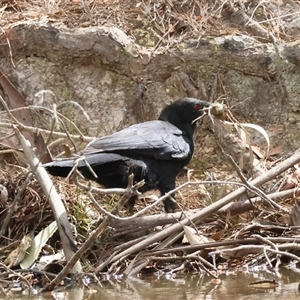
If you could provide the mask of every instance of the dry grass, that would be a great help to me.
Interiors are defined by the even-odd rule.
[[[117,26],[130,36],[134,36],[138,43],[140,31],[151,32],[156,38],[154,48],[164,45],[171,46],[181,40],[188,38],[194,38],[200,40],[204,36],[219,36],[231,34],[246,34],[250,35],[254,25],[256,31],[269,32],[276,38],[289,40],[294,38],[286,33],[287,23],[299,16],[300,5],[297,0],[290,4],[283,1],[238,1],[230,0],[200,1],[182,1],[170,0],[163,2],[156,0],[95,1],[81,0],[66,1],[44,0],[31,1],[19,0],[12,0],[3,3],[0,9],[0,26],[8,27],[19,21],[47,20],[53,23],[63,24],[71,28],[76,27],[101,26]],[[232,17],[237,14],[241,15],[243,19],[238,22]]]

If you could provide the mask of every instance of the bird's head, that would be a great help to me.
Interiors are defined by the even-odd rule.
[[[208,102],[194,98],[185,98],[176,101],[169,105],[164,108],[159,117],[159,120],[167,121],[171,123],[180,129],[186,131],[194,130],[195,126],[195,122],[193,122],[203,115],[206,109],[212,105]]]

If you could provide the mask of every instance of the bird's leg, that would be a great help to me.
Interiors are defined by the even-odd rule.
[[[133,213],[133,209],[135,202],[138,198],[138,196],[137,195],[133,195],[133,196],[129,198],[129,199],[125,204],[124,206],[127,210],[128,208],[129,213],[132,215]]]
[[[172,194],[171,197],[166,198],[164,201],[164,208],[167,213],[173,213],[178,206],[177,203],[172,200],[172,197],[175,201],[175,197],[174,195],[176,194]]]
[[[178,206],[177,203],[172,200],[173,198],[175,201],[175,193],[172,193],[169,197],[164,200],[164,208],[167,213],[173,213]],[[166,182],[160,184],[160,186],[158,187],[161,193],[161,195],[163,195],[174,189],[175,189],[175,178],[174,180],[170,180],[170,178],[168,184],[164,183]]]

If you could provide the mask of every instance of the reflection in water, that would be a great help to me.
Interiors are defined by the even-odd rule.
[[[159,300],[170,299],[174,300],[219,299],[242,300],[249,299],[254,300],[271,299],[300,299],[300,294],[298,291],[298,285],[300,281],[300,274],[289,270],[282,270],[280,275],[276,276],[272,273],[265,272],[244,274],[245,273],[237,273],[236,275],[222,276],[220,281],[211,280],[208,276],[190,275],[172,278],[170,275],[163,278],[155,278],[154,276],[141,279],[137,278],[131,278],[121,282],[105,282],[102,287],[95,285],[88,287],[91,289],[83,288],[72,288],[34,297],[30,297],[31,300],[61,300],[65,299],[76,300],[94,300],[99,299],[103,300],[120,299],[124,300],[143,299],[161,299]],[[272,280],[274,279],[279,282],[279,286],[274,289],[260,289],[249,286],[249,283],[262,280]],[[19,300],[27,300],[29,298],[21,295],[15,295],[10,299]]]
[[[147,278],[143,280],[128,280],[117,286],[108,286],[97,293],[93,299],[99,298],[108,300],[112,298],[125,300],[134,299],[170,299],[174,300],[189,299],[229,299],[233,300],[248,299],[284,299],[299,299],[300,295],[298,291],[298,284],[300,281],[300,275],[290,271],[281,274],[281,278],[277,277],[275,278],[273,274],[265,272],[259,273],[253,273],[249,274],[239,273],[237,275],[223,276],[220,281],[211,280],[207,276],[201,277],[198,275],[169,279],[159,278],[161,279]],[[248,283],[261,280],[272,280],[274,279],[281,284],[275,289],[262,289],[250,287]]]

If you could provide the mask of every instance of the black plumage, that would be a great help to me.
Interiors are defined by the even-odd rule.
[[[119,187],[126,187],[128,182],[128,176],[133,173],[135,182],[145,179],[145,184],[140,190],[143,192],[156,188],[160,191],[162,195],[174,189],[176,177],[180,171],[190,160],[193,154],[194,149],[193,134],[197,123],[193,121],[201,116],[206,108],[210,107],[210,103],[193,98],[186,98],[174,102],[163,109],[158,120],[149,121],[133,125],[113,134],[96,139],[89,143],[85,149],[79,154],[86,158],[78,162],[78,169],[85,178],[95,181],[108,188]],[[50,174],[57,176],[66,177],[72,169],[77,155],[75,158],[57,160],[44,165]],[[165,212],[173,212],[177,206],[171,199],[167,198],[164,202]],[[136,199],[133,197],[128,202],[128,207],[132,208]],[[86,166],[85,159],[96,174],[98,174],[96,179],[90,169]]]

